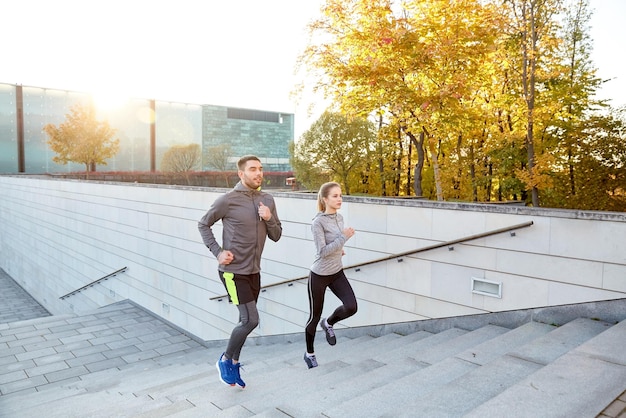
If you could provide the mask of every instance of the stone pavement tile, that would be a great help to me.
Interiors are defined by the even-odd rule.
[[[160,355],[164,355],[173,353],[187,350],[190,348],[186,343],[182,342],[180,343],[174,344],[170,344],[166,346],[155,348],[155,349]]]
[[[18,347],[14,347],[5,349],[0,349],[0,363],[2,362],[2,358],[4,357],[11,356],[11,357],[15,356],[19,354],[25,353],[26,350],[21,346],[16,346]]]
[[[142,343],[136,345],[140,350],[144,351],[151,350],[171,345],[167,340],[163,339],[158,339],[160,340],[155,340]]]
[[[94,333],[105,330],[108,330],[109,328],[108,324],[98,324],[96,325],[92,325],[84,327],[79,330],[79,333],[83,334],[87,334],[95,335]]]
[[[136,318],[139,323],[144,323],[142,324],[151,323],[159,322],[153,316],[146,313],[145,315],[139,316]]]
[[[626,416],[626,402],[617,399],[602,412],[601,416],[612,417],[612,418],[621,417],[624,413]]]
[[[43,329],[36,329],[24,332],[24,333],[15,334],[16,338],[20,340],[29,340],[27,339],[32,338],[39,337],[40,338],[50,333],[49,329],[45,328],[41,328]]]
[[[47,384],[48,380],[43,376],[36,376],[32,378],[23,379],[4,384],[0,384],[0,394],[6,394],[18,392],[29,389],[33,389],[38,386]]]
[[[133,346],[142,342],[137,338],[125,338],[123,339],[118,341],[106,343],[111,349],[116,349],[133,345]]]
[[[91,373],[123,366],[127,364],[122,358],[118,357],[112,358],[87,364],[85,366]]]
[[[81,348],[90,347],[91,343],[87,340],[82,340],[84,341],[77,341],[70,344],[65,344],[56,347],[56,351],[59,352],[70,352]]]
[[[48,356],[40,357],[33,360],[39,366],[67,360],[76,357],[70,352],[61,352]]]
[[[149,350],[147,351],[142,351],[124,356],[121,358],[124,360],[128,363],[132,363],[154,358],[159,356],[159,353],[153,350]]]
[[[150,327],[146,327],[142,324],[136,324],[138,325],[134,325],[124,328],[128,330],[122,334],[123,337],[129,339],[135,337],[139,338],[139,337],[151,334],[154,331],[149,328]]]
[[[27,337],[21,338],[17,336],[18,340],[8,343],[9,347],[24,346],[26,346],[37,343],[45,342],[47,340],[41,336],[34,336],[29,338]],[[24,348],[27,349],[26,347]]]
[[[35,328],[39,329],[42,328],[52,329],[61,326],[68,325],[66,319],[59,319],[55,321],[48,321],[37,324],[34,324]]]
[[[84,315],[77,316],[70,318],[67,319],[68,324],[75,324],[79,323],[81,328],[85,325],[84,324],[89,322],[90,321],[94,321],[98,320],[97,316],[96,316],[92,314],[86,314]]]
[[[108,328],[108,329],[92,333],[97,337],[103,337],[113,335],[119,336],[121,339],[121,333],[125,331],[121,326],[118,327]]]
[[[77,357],[85,356],[88,355],[96,353],[101,353],[107,351],[111,350],[110,349],[106,344],[102,344],[98,345],[93,345],[75,350],[72,350],[72,353]]]
[[[59,325],[55,326],[49,329],[51,333],[59,333],[69,331],[74,331],[77,335],[78,331],[76,330],[81,329],[81,324],[79,323],[65,323],[67,324]]]
[[[2,330],[1,335],[13,335],[20,334],[28,332],[37,331],[35,327],[31,325],[27,325],[25,326],[20,326],[16,328],[10,327],[6,329]]]
[[[27,352],[16,354],[16,358],[20,361],[31,359],[34,359],[38,357],[48,356],[49,355],[56,354],[56,351],[52,348],[43,348],[43,349]]]
[[[71,384],[76,382],[80,382],[81,381],[80,376],[74,376],[76,377],[71,377],[67,379],[61,380],[54,382],[46,383],[42,385],[37,386],[37,391],[40,392],[60,387],[66,387]]]
[[[21,380],[26,379],[28,378],[27,374],[22,370],[16,370],[16,371],[0,375],[0,384],[4,384],[12,382]]]
[[[50,373],[46,374],[45,377],[49,382],[55,382],[61,380],[67,379],[73,377],[84,375],[89,373],[88,369],[83,366],[77,366],[79,367],[74,367],[63,370]]]
[[[64,330],[66,331],[54,332],[43,336],[47,339],[59,339],[71,336],[78,335],[78,332],[75,330]]]
[[[94,313],[95,316],[101,319],[107,319],[112,322],[114,322],[121,318],[126,318],[140,315],[136,312],[131,312],[129,313],[119,309],[119,307],[115,307],[110,310],[102,309]]]
[[[171,343],[184,342],[189,341],[193,341],[191,338],[186,335],[182,333],[178,333],[177,335],[174,335],[167,338],[167,340]]]
[[[159,331],[161,332],[155,332],[150,334],[142,335],[138,337],[141,341],[146,342],[148,342],[156,340],[164,340],[167,338],[171,337],[171,334],[163,331]]]
[[[103,351],[102,354],[109,359],[117,357],[123,357],[127,355],[133,354],[138,352],[142,350],[133,345],[129,345],[127,346],[118,348],[107,351]]]
[[[70,344],[74,342],[88,340],[93,338],[95,337],[91,334],[78,334],[78,335],[66,337],[59,340],[61,340],[63,344]]]
[[[22,362],[18,362],[15,358],[13,361],[9,363],[0,365],[0,375],[8,373],[13,371],[22,370],[28,368],[35,367],[37,364],[32,360],[27,360]]]
[[[75,367],[79,365],[85,365],[96,362],[106,360],[106,357],[100,353],[95,353],[87,355],[78,357],[71,359],[65,361],[71,367]]]
[[[135,320],[137,319],[130,318],[122,321],[116,321],[116,326],[124,328],[133,325],[137,324],[139,323]]]
[[[61,345],[61,344],[60,340],[56,339],[43,339],[42,341],[33,343],[32,344],[24,345],[24,349],[27,351],[32,351],[44,348],[57,346]]]
[[[0,357],[0,369],[1,371],[1,367],[7,364],[10,364],[18,362],[14,355],[6,355],[8,356]]]
[[[38,366],[25,370],[29,378],[40,375],[44,375],[53,372],[66,369],[70,366],[65,362],[54,362],[56,363],[45,364],[47,365]]]
[[[106,335],[102,336],[89,340],[91,344],[95,345],[108,344],[113,342],[122,340],[124,338],[119,335],[120,334],[115,334],[113,335]]]

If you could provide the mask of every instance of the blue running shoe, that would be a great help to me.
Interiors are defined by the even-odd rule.
[[[230,359],[226,360],[222,360],[223,353],[219,358],[216,364],[216,367],[218,371],[220,380],[226,385],[235,386],[235,375],[232,361]]]
[[[232,369],[235,381],[236,384],[242,388],[245,388],[246,384],[245,383],[241,378],[240,375],[241,363],[237,363],[232,365],[233,367]]]
[[[304,358],[304,360],[308,367],[310,369],[318,366],[315,355],[310,356],[309,357],[305,351]]]
[[[333,347],[336,343],[336,337],[333,329],[331,325],[326,325],[327,323],[326,319],[322,318],[320,322],[321,327],[325,332],[327,342]]]

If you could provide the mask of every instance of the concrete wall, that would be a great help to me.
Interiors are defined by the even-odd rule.
[[[507,232],[346,270],[359,301],[359,313],[337,327],[369,325],[620,298],[626,297],[626,213],[564,211],[513,206],[466,204],[397,199],[347,197],[341,210],[348,224],[358,231],[348,243],[343,265],[349,266],[530,221],[534,225]],[[51,312],[57,314],[90,309],[128,298],[203,340],[226,339],[237,320],[237,310],[225,301],[210,300],[225,293],[216,273],[217,262],[202,244],[196,223],[223,189],[67,180],[28,176],[0,176],[0,266]],[[264,285],[306,276],[315,252],[309,227],[316,208],[313,194],[274,193],[283,227],[283,237],[277,244],[268,240],[262,264]],[[309,315],[305,279],[289,285],[270,286],[260,297],[261,323],[254,335],[269,335],[300,332]],[[471,292],[472,276],[500,285],[501,298]],[[127,271],[65,299],[61,296],[125,266]],[[327,292],[325,316],[337,305],[337,299]]]

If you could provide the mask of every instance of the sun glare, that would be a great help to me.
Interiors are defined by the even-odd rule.
[[[125,106],[130,99],[121,93],[111,89],[101,89],[103,90],[93,91],[92,96],[93,102],[97,109],[101,111],[110,111],[117,110]]]

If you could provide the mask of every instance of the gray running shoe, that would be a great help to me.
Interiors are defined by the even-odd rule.
[[[336,339],[335,334],[333,329],[331,325],[326,326],[326,319],[322,318],[320,322],[321,327],[325,332],[327,342],[331,345],[335,345],[336,343]]]
[[[304,360],[306,363],[309,369],[313,368],[318,366],[315,355],[309,357],[306,352],[304,355]]]

